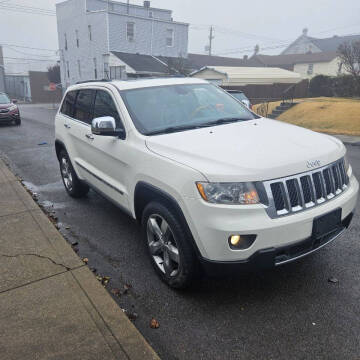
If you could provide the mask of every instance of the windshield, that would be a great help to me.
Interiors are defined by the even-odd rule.
[[[0,104],[8,104],[12,102],[10,100],[6,94],[0,94]]]
[[[247,100],[248,102],[248,98],[243,94],[245,93],[237,92],[234,92],[230,93],[231,95],[239,100],[244,101],[242,100]]]
[[[211,84],[197,84],[193,85],[176,85],[136,89],[121,91],[122,97],[137,129],[144,135],[150,135],[180,131],[238,121],[244,121],[256,118],[254,114],[224,91],[216,86]]]

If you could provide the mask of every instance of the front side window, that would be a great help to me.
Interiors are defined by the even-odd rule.
[[[93,58],[94,68],[94,79],[97,79],[98,78],[97,69],[97,59],[95,58]]]
[[[120,80],[122,79],[122,75],[125,70],[125,66],[111,66],[110,69],[110,79],[113,80]]]
[[[314,64],[309,64],[308,66],[308,70],[307,71],[308,75],[312,75],[313,74],[313,70]]]
[[[75,33],[76,37],[76,45],[79,49],[79,31],[77,30],[75,31],[76,35]]]
[[[90,125],[93,118],[93,116],[92,111],[95,93],[95,90],[89,89],[79,90],[76,100],[74,118],[80,121],[84,122]]]
[[[117,129],[118,128],[123,128],[122,124],[121,123],[120,117],[113,99],[112,98],[112,97],[108,92],[99,90],[96,93],[95,103],[94,108],[94,118],[102,117],[107,116],[113,117],[115,120]]]
[[[212,84],[195,84],[193,85],[176,85],[134,89],[120,92],[135,125],[140,132],[145,135],[150,135],[180,131],[197,128],[224,124],[224,123],[250,120],[258,118],[243,105],[223,90]]]
[[[134,41],[135,37],[135,23],[133,22],[128,22],[127,25],[126,34],[127,32],[127,40],[130,41]]]
[[[7,95],[5,94],[0,94],[0,104],[9,104],[11,102]]]
[[[72,117],[74,116],[75,108],[75,103],[77,92],[78,91],[69,91],[66,95],[64,100],[60,111],[61,113],[70,117]]]
[[[78,75],[80,79],[82,76],[81,68],[81,64],[80,60],[77,60],[78,68]]]
[[[174,45],[174,30],[172,29],[167,29],[166,34],[167,34],[166,37],[166,45],[169,47],[173,47]]]

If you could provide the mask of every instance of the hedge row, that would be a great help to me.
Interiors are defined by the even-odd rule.
[[[322,96],[329,97],[355,97],[360,96],[360,83],[355,80],[355,78],[349,75],[345,75],[334,77],[327,76],[323,75],[318,75],[311,79],[309,86],[309,97],[318,97]]]

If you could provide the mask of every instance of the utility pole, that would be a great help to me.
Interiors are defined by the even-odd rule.
[[[131,0],[127,0],[127,15],[129,15],[130,1]]]
[[[214,29],[212,25],[210,28],[209,43],[209,56],[212,56],[212,44],[214,37],[215,39],[214,33]]]

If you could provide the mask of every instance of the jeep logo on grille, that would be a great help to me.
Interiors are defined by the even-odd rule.
[[[307,164],[307,168],[312,169],[310,168],[320,167],[321,165],[321,164],[320,160],[317,160],[313,161],[308,161]]]

